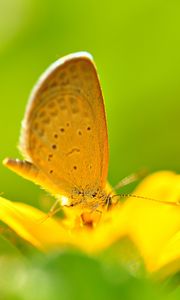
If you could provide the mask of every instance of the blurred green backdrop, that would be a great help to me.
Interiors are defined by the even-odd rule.
[[[81,0],[74,1],[42,0],[0,0],[0,80],[1,84],[0,105],[0,160],[7,156],[14,157],[20,157],[17,148],[21,123],[30,90],[40,75],[48,65],[60,57],[72,52],[84,50],[93,54],[99,73],[104,94],[107,114],[110,150],[109,177],[110,182],[114,184],[123,177],[143,167],[147,167],[151,171],[166,169],[178,171],[180,166],[179,157],[180,141],[179,137],[180,125],[180,20],[180,2],[173,0],[166,1],[156,0],[147,1],[139,0],[129,0],[125,1],[113,0],[109,1]],[[37,204],[37,199],[41,193],[39,188],[15,175],[0,165],[0,189],[7,198]]]

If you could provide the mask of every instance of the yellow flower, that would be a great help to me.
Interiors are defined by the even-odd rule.
[[[130,197],[123,202],[116,205],[109,211],[102,212],[102,214],[95,212],[93,217],[97,222],[96,226],[83,226],[80,217],[78,217],[78,208],[65,208],[64,210],[66,217],[60,220],[56,217],[50,218],[43,222],[38,222],[46,216],[43,212],[31,206],[21,203],[12,202],[0,197],[0,219],[16,232],[19,236],[27,241],[42,251],[47,251],[65,246],[70,246],[77,247],[85,252],[97,254],[121,239],[127,237],[132,241],[138,250],[143,260],[147,270],[151,273],[159,273],[164,277],[176,271],[180,270],[180,206],[177,204],[180,199],[180,176],[168,171],[154,173],[144,179],[134,192],[134,194],[145,197],[149,197],[163,201],[167,201],[167,204],[145,199]],[[88,220],[88,214],[85,219]]]

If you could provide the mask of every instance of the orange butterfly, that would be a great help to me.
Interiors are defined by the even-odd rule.
[[[40,185],[55,196],[63,204],[74,206],[78,204],[83,208],[87,208],[93,210],[100,206],[102,207],[110,201],[110,197],[105,190],[108,168],[108,142],[106,120],[102,93],[96,69],[91,55],[85,52],[79,52],[60,59],[53,63],[40,78],[33,90],[28,104],[22,126],[22,130],[20,142],[20,149],[26,159],[25,161],[10,159],[5,159],[4,164],[9,168],[20,175]]]

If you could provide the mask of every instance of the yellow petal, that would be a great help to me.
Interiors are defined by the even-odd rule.
[[[114,217],[114,212],[110,212],[101,216],[99,224],[96,228],[92,229],[86,228],[88,227],[77,226],[76,218],[78,219],[76,214],[78,210],[67,209],[64,211],[67,211],[73,215],[74,210],[74,219],[69,217],[70,221],[65,219],[57,221],[53,218],[47,218],[44,222],[40,222],[46,215],[41,211],[33,207],[23,203],[12,202],[0,197],[0,219],[16,232],[21,237],[29,242],[37,248],[44,251],[66,245],[76,246],[77,247],[88,253],[97,252],[102,250],[112,244],[116,239],[118,233],[118,239],[120,235],[120,229],[123,235],[123,225],[119,228],[115,224],[120,217]],[[120,212],[117,207],[116,214],[119,216]]]
[[[45,250],[68,244],[74,245],[88,253],[101,251],[120,239],[125,236],[129,237],[137,247],[145,263],[146,267],[149,272],[155,272],[166,269],[163,274],[167,274],[179,270],[180,266],[180,206],[160,203],[146,199],[132,198],[128,198],[123,205],[121,204],[116,206],[110,211],[104,212],[99,216],[100,220],[95,228],[83,227],[79,218],[80,212],[68,209],[67,219],[57,221],[51,217],[42,223],[38,221],[44,218],[45,214],[37,209],[22,203],[16,203],[0,198],[0,219],[12,228],[16,233],[39,249]],[[170,172],[160,172],[150,175],[139,185],[134,194],[145,197],[150,197],[162,201],[166,201],[175,203],[179,201],[180,189],[180,176]]]
[[[67,230],[60,225],[57,221],[52,218],[50,218],[45,221],[41,223],[40,221],[46,216],[44,213],[37,209],[26,204],[20,203],[16,203],[12,202],[0,197],[0,219],[16,232],[19,236],[26,240],[36,247],[43,251],[51,248],[55,248],[56,245],[69,243],[69,238]]]
[[[170,274],[178,272],[180,269],[180,231],[178,231],[177,234],[176,234],[168,241],[159,257],[159,259],[157,263],[156,272],[157,274],[155,275],[163,279],[164,278],[168,276]]]
[[[135,198],[129,198],[126,202],[123,209],[124,216],[126,216],[127,233],[132,241],[136,244],[144,260],[148,271],[154,272],[178,259],[180,260],[180,253],[179,240],[172,242],[176,236],[179,236],[180,228],[180,206],[159,203],[154,201]],[[177,175],[171,172],[158,172],[147,177],[139,186],[133,194],[144,196],[142,197],[150,197],[159,200],[177,203],[179,201],[180,193],[180,175]]]
[[[76,234],[72,237],[74,240],[73,244],[77,246],[86,252],[90,253],[94,252],[96,253],[101,251],[105,249],[111,245],[125,235],[125,232],[126,224],[124,220],[124,217],[122,213],[121,206],[117,206],[115,210],[109,211],[107,213],[103,213],[98,217],[100,218],[99,222],[95,228],[91,229],[85,227],[78,229],[80,230],[76,229]]]

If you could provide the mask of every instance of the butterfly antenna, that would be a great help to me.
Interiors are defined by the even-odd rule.
[[[176,201],[177,202],[173,202],[167,201],[159,200],[152,198],[147,197],[133,194],[115,194],[117,195],[113,195],[111,198],[117,197],[122,198],[130,198],[130,197],[134,198],[138,198],[143,200],[147,200],[163,204],[174,206],[180,206],[180,200]]]

